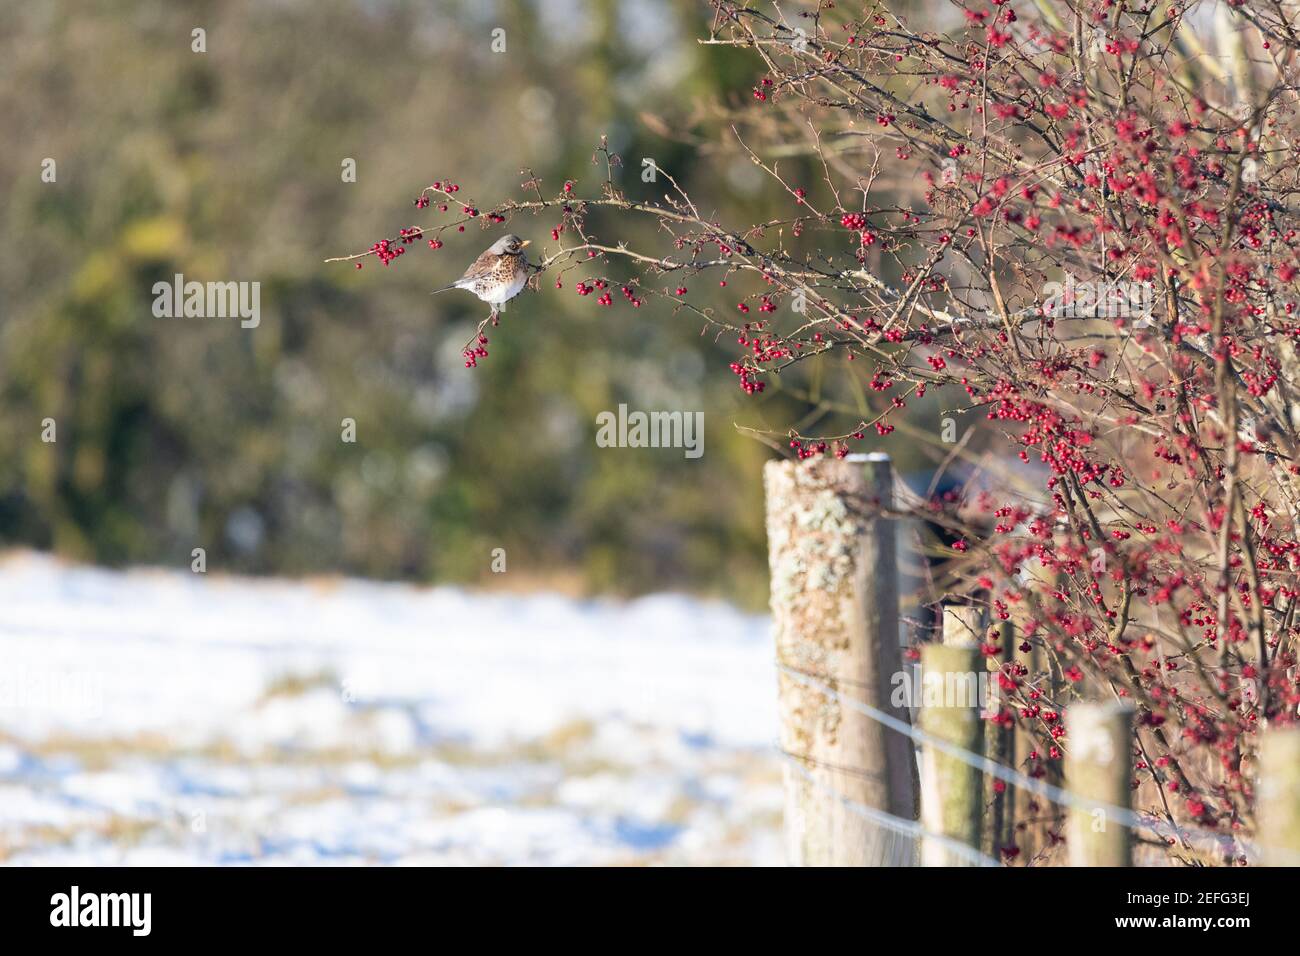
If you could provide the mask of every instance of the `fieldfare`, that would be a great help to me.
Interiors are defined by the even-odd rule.
[[[454,289],[462,289],[472,292],[481,300],[489,304],[494,316],[506,302],[522,291],[529,277],[530,266],[522,249],[530,243],[510,233],[500,238],[472,263],[461,278],[450,285],[431,294]]]

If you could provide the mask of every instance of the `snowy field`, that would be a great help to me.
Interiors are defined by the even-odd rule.
[[[25,864],[780,864],[780,769],[775,754],[775,685],[768,622],[719,604],[666,595],[624,603],[478,593],[343,580],[297,581],[228,578],[180,571],[108,572],[23,552],[0,555],[0,863]]]

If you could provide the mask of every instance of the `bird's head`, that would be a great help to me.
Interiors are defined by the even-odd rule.
[[[500,238],[491,246],[490,251],[496,255],[518,255],[530,242],[511,233]]]

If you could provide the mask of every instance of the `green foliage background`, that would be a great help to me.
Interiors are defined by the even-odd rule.
[[[506,548],[512,580],[593,592],[689,588],[760,605],[765,579],[760,467],[771,452],[733,425],[782,426],[797,418],[800,404],[781,394],[746,400],[726,366],[738,350],[661,306],[601,308],[549,283],[513,303],[480,369],[464,369],[458,352],[483,310],[468,294],[430,298],[502,230],[469,230],[436,253],[418,244],[391,268],[322,264],[435,214],[412,209],[411,199],[434,178],[453,177],[480,204],[519,194],[520,168],[531,167],[549,192],[575,173],[596,184],[590,151],[603,132],[628,162],[622,176],[629,195],[659,195],[638,179],[639,157],[650,156],[723,213],[760,220],[763,199],[736,164],[654,136],[638,118],[646,110],[689,128],[705,103],[743,103],[756,65],[739,54],[694,43],[707,30],[707,6],[690,1],[625,3],[612,0],[165,2],[0,2],[0,189],[0,543],[31,545],[102,563],[188,564],[191,547],[206,547],[210,569],[285,574],[332,572],[439,581],[486,581],[492,548]],[[672,449],[596,449],[594,417],[618,406],[706,411],[706,454],[693,462]],[[178,273],[197,280],[260,280],[262,326],[244,331],[236,320],[154,318],[151,286]],[[547,239],[552,222],[519,218],[509,228],[535,240]],[[357,420],[358,443],[340,442],[342,418]],[[493,27],[507,29],[507,53],[490,51]],[[40,181],[43,158],[57,160],[57,184]],[[57,420],[57,443],[39,440],[44,417]],[[194,27],[207,30],[207,53],[190,51]],[[341,161],[356,159],[358,182],[341,182]]]

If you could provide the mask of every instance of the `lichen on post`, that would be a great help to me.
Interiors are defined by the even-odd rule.
[[[907,722],[908,710],[890,700],[903,672],[898,623],[898,579],[894,522],[879,512],[893,504],[892,463],[884,454],[833,459],[769,462],[764,471],[773,617],[777,655],[782,748],[806,773],[787,767],[785,830],[789,861],[796,865],[884,865],[914,862],[911,838],[882,830],[829,793],[912,821],[917,815],[916,764],[911,740],[798,679],[798,674]]]

